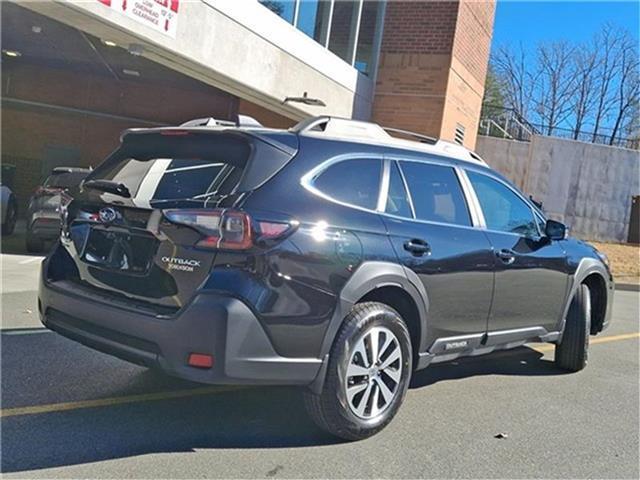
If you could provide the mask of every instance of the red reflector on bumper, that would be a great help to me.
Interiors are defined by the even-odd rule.
[[[191,366],[201,368],[211,368],[213,365],[213,356],[206,354],[194,353],[190,353],[188,360],[188,364]]]

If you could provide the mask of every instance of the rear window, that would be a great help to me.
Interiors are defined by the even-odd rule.
[[[80,182],[87,176],[89,172],[70,172],[64,173],[54,174],[50,175],[45,181],[43,185],[45,187],[56,188],[68,188],[75,187],[79,186]]]
[[[103,174],[99,178],[125,184],[134,198],[141,200],[161,200],[198,198],[213,195],[226,195],[231,193],[238,182],[242,168],[222,163],[209,163],[200,159],[161,159],[140,160],[133,158],[128,158],[118,163],[116,167]]]
[[[274,147],[261,139],[235,132],[196,133],[184,131],[151,131],[125,135],[122,146],[90,175],[91,180],[102,179],[124,184],[135,200],[147,201],[156,200],[174,200],[221,196],[254,189],[270,178],[292,158],[293,154]]]
[[[338,201],[351,205],[374,210],[377,205],[382,163],[381,159],[352,159],[339,162],[331,165],[316,178],[313,183],[314,187],[324,194]]]

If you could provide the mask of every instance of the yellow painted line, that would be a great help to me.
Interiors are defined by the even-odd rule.
[[[636,332],[632,333],[623,334],[608,336],[600,337],[596,337],[590,340],[590,345],[626,340],[631,339],[640,338],[640,332]],[[554,349],[555,345],[551,344],[541,345],[535,345],[527,344],[528,347],[541,353],[545,353]]]
[[[242,386],[213,386],[208,387],[144,394],[71,402],[67,402],[32,406],[0,409],[0,418],[24,415],[31,415],[91,408],[111,406],[134,403],[182,398],[234,391],[247,388]],[[640,338],[640,332],[631,333],[595,338],[589,344],[596,344]],[[555,346],[550,344],[538,346],[528,345],[528,347],[542,353],[553,350]]]
[[[246,387],[234,386],[215,386],[164,392],[162,392],[116,397],[70,402],[57,403],[23,407],[9,408],[0,410],[0,418],[23,415],[30,415],[73,410],[88,408],[92,408],[134,403],[172,399],[189,397],[234,391]]]

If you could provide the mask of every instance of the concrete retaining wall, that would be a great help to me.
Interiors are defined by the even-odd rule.
[[[628,233],[632,196],[640,194],[640,152],[632,150],[535,135],[530,143],[514,141],[491,137],[478,136],[476,150],[488,164],[506,176],[525,192],[543,203],[544,210],[548,215],[569,225],[572,235],[591,240],[626,242]]]

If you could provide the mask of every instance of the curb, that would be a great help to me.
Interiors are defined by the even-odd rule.
[[[616,290],[627,291],[640,292],[640,284],[622,283],[616,283],[615,288]]]

